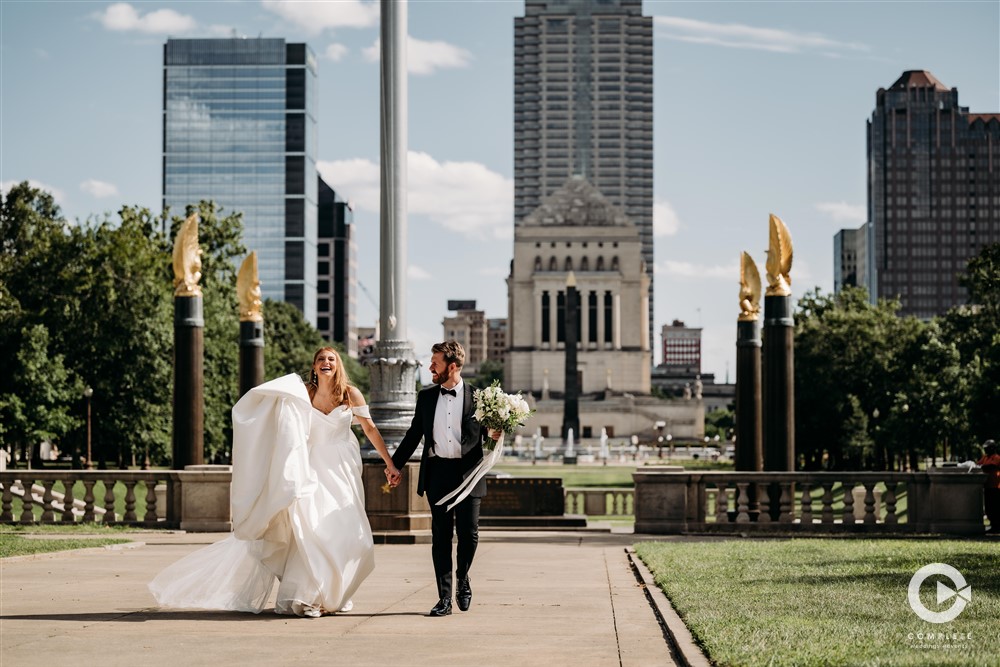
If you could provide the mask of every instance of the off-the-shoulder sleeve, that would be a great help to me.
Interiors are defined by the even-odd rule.
[[[351,407],[354,417],[351,424],[360,424],[359,417],[368,419],[372,419],[368,405],[361,405],[363,406]]]

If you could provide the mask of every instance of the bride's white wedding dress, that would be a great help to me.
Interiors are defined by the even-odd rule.
[[[293,374],[271,381],[248,392],[233,408],[234,442],[231,498],[234,533],[227,538],[184,557],[160,573],[148,586],[161,606],[260,612],[266,605],[276,579],[279,583],[274,612],[308,616],[350,608],[351,597],[374,568],[373,540],[364,505],[359,444],[350,427],[354,416],[369,417],[367,406],[352,409],[341,405],[327,415],[313,407],[301,379]]]

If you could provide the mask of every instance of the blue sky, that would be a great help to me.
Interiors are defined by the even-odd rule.
[[[791,231],[795,253],[791,277],[795,297],[814,287],[832,290],[832,236],[841,228],[861,225],[865,208],[865,122],[874,109],[876,89],[889,86],[907,69],[926,69],[959,93],[959,102],[974,112],[1000,112],[1000,2],[662,2],[646,0],[643,12],[654,17],[655,265],[655,328],[676,318],[703,329],[703,370],[734,381],[739,253],[748,250],[763,270],[769,212],[781,216]],[[114,211],[124,202],[159,209],[161,174],[162,45],[168,37],[259,35],[309,43],[319,60],[319,153],[321,174],[354,205],[361,283],[378,299],[378,3],[345,0],[338,2],[215,1],[110,3],[79,1],[0,1],[0,181],[4,187],[26,178],[52,191],[71,220]],[[447,299],[475,299],[490,317],[506,316],[506,277],[512,250],[513,142],[513,17],[524,14],[521,0],[474,1],[410,0],[409,144],[410,150],[408,333],[426,367],[428,347],[441,337]],[[359,325],[375,324],[378,310],[364,293],[359,293]]]

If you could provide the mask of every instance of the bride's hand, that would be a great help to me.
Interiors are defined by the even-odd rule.
[[[402,473],[393,465],[388,465],[385,470],[385,474],[388,482],[394,487],[398,485],[401,481]]]

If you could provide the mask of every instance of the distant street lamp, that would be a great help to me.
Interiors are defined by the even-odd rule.
[[[83,395],[86,400],[86,454],[87,469],[93,470],[91,446],[91,399],[93,394],[93,390],[89,385],[83,390]]]
[[[668,454],[668,458],[672,459],[674,451],[674,446],[672,440],[672,434],[668,433],[665,437],[668,444],[669,449]]]

